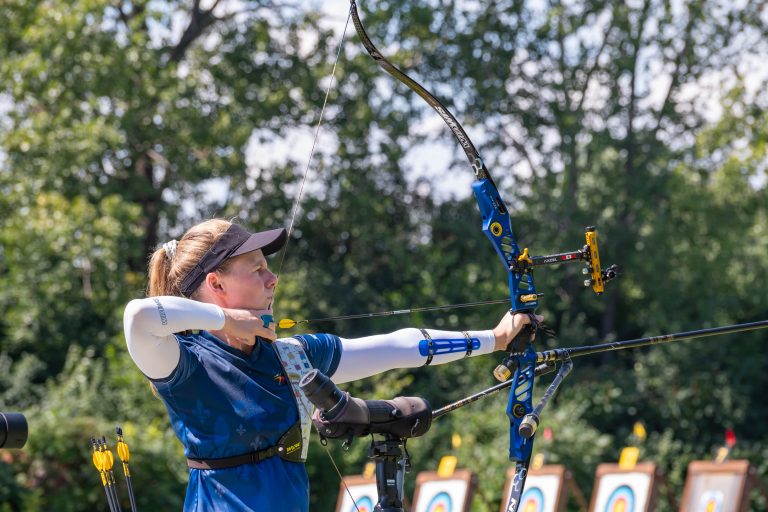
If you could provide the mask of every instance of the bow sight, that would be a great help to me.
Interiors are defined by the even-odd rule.
[[[529,272],[536,267],[554,264],[577,262],[583,261],[586,267],[582,269],[583,274],[590,277],[583,282],[585,286],[592,286],[595,293],[599,295],[603,293],[605,283],[618,277],[620,270],[618,265],[614,264],[605,269],[601,269],[596,229],[593,225],[585,229],[585,244],[582,249],[568,252],[542,256],[529,256],[527,247],[510,265],[510,271],[521,273]]]
[[[512,261],[509,267],[510,276],[516,276],[517,282],[533,288],[532,268],[547,265],[582,261],[586,264],[581,273],[591,276],[583,282],[586,287],[591,285],[597,296],[604,292],[605,284],[619,276],[620,270],[616,263],[605,269],[601,268],[596,228],[591,226],[585,229],[585,245],[579,250],[543,256],[530,256],[526,247],[515,259],[512,254],[507,255],[507,251],[519,251],[514,243],[503,239],[499,245],[503,249],[500,253],[504,259]],[[528,312],[530,317],[530,325],[511,341],[507,349],[510,354],[493,370],[494,377],[501,382],[507,381],[522,364],[531,364],[530,355],[525,361],[523,356],[527,345],[533,342],[539,329],[544,330],[547,334],[554,335],[552,331],[540,324],[532,313],[534,305],[542,294],[520,292],[517,297],[520,303],[529,305],[530,307],[511,310]],[[491,235],[498,237],[501,233],[501,228],[498,222],[493,222],[489,229]],[[525,287],[518,284],[518,289]]]

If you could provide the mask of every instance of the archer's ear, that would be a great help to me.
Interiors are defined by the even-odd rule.
[[[219,275],[215,272],[209,272],[206,276],[203,285],[207,290],[210,294],[211,293],[216,296],[220,296],[225,293],[225,289],[224,284]]]

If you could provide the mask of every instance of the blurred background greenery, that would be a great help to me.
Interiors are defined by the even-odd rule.
[[[0,452],[0,510],[108,510],[98,476],[91,465],[89,438],[122,428],[131,447],[134,484],[140,510],[180,510],[187,469],[162,407],[128,356],[121,328],[122,308],[132,298],[144,296],[146,255],[204,217],[234,218],[254,229],[288,225],[348,7],[345,1],[304,5],[280,1],[6,0],[0,9],[0,380],[0,411],[23,411],[30,421],[30,440],[22,452]],[[537,273],[537,286],[545,295],[539,310],[560,334],[540,347],[579,345],[767,318],[768,295],[768,196],[766,192],[768,13],[764,2],[633,0],[433,2],[363,2],[359,8],[372,37],[395,62],[444,100],[472,135],[511,210],[518,239],[536,255],[579,248],[584,226],[598,225],[604,261],[621,263],[625,274],[600,298],[582,289],[579,268],[546,269]],[[507,291],[505,274],[479,228],[479,218],[468,186],[472,173],[448,132],[422,100],[381,72],[349,31],[300,211],[288,250],[275,309],[278,317],[307,318],[501,298]],[[672,494],[680,497],[688,461],[711,458],[730,427],[739,438],[731,457],[751,459],[764,480],[768,473],[767,333],[759,332],[582,358],[542,420],[554,438],[538,445],[550,462],[567,464],[588,497],[597,463],[616,460],[638,420],[649,432],[640,456],[664,469]],[[473,511],[497,511],[507,465],[508,433],[503,396],[468,406],[437,422],[427,436],[408,442],[415,463],[406,491],[411,496],[416,471],[435,469],[454,432],[463,437],[458,464],[478,472],[480,484]],[[360,397],[424,396],[436,407],[491,385],[495,355],[444,366],[386,373],[345,388]],[[310,329],[352,337],[414,325],[455,329],[490,328],[505,311],[503,306],[314,325]],[[313,510],[333,510],[339,480],[315,439],[308,464]],[[348,453],[332,444],[332,454],[345,475],[361,472],[368,444],[362,439]],[[766,510],[766,503],[756,498],[751,510]],[[663,498],[657,510],[674,510]]]

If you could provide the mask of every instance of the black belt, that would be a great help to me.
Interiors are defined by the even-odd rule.
[[[187,458],[187,463],[190,468],[208,470],[229,468],[247,464],[255,464],[276,455],[287,461],[294,462],[304,462],[301,457],[303,440],[302,435],[301,422],[297,421],[280,439],[276,445],[265,449],[236,456],[213,459],[207,459]]]

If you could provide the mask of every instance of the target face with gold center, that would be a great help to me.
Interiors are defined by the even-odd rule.
[[[614,490],[609,497],[606,505],[605,512],[635,512],[635,496],[633,491],[628,485],[622,485]]]
[[[355,503],[348,510],[348,512],[373,512],[374,508],[374,504],[372,499],[367,496],[363,496],[365,497],[358,498]]]
[[[521,512],[545,512],[545,498],[542,490],[537,487],[532,487],[527,489],[526,489],[521,498],[521,506],[517,509]]]
[[[710,490],[702,494],[698,507],[695,511],[699,512],[723,512],[724,494],[718,490]]]
[[[426,512],[453,512],[453,507],[451,498],[448,493],[444,492],[440,492],[433,497],[427,505]]]

